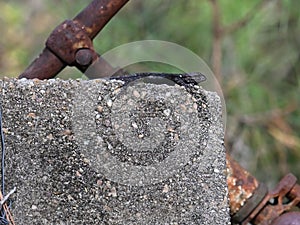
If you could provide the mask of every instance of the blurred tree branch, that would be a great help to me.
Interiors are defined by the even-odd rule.
[[[234,32],[246,26],[252,19],[257,11],[260,11],[265,5],[269,0],[263,0],[261,1],[257,4],[242,18],[238,21],[236,21],[236,22],[226,26],[222,24],[222,14],[220,10],[220,6],[218,0],[209,0],[211,4],[212,8],[212,15],[213,19],[212,26],[213,39],[212,54],[212,63],[213,71],[216,77],[221,84],[222,80],[222,42],[225,36]]]
[[[222,29],[220,8],[219,7],[218,0],[210,0],[210,1],[212,5],[212,10],[213,22],[212,26],[213,37],[212,56],[212,63],[213,71],[218,81],[221,82],[222,59],[222,54],[221,43],[224,35]]]
[[[233,33],[241,28],[245,26],[253,19],[254,15],[264,7],[269,0],[262,0],[257,4],[249,11],[248,12],[245,16],[238,21],[232,24],[228,25],[223,28],[223,31],[224,35]]]

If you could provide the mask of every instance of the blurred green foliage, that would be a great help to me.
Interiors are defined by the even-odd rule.
[[[300,124],[299,95],[300,87],[299,83],[300,65],[300,0],[271,0],[257,9],[249,21],[234,32],[227,34],[222,40],[222,80],[221,85],[225,96],[227,108],[227,148],[237,160],[261,180],[271,184],[277,182],[280,177],[291,171],[300,178]],[[94,44],[98,52],[102,53],[122,44],[133,41],[149,39],[164,40],[176,43],[192,50],[211,65],[213,37],[212,26],[212,8],[209,0],[159,0],[143,1],[130,1],[111,21],[96,38]],[[75,15],[89,3],[84,0],[54,0],[50,1],[34,0],[11,0],[9,1],[0,1],[0,31],[1,35],[0,44],[0,74],[4,76],[17,77],[41,51],[50,32],[62,21]],[[227,26],[240,20],[261,1],[257,0],[249,1],[238,1],[218,0],[222,25]],[[64,78],[76,78],[82,75],[74,69],[67,69],[59,75]]]

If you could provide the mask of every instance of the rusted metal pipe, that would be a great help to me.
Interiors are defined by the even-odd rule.
[[[72,20],[77,21],[84,25],[89,37],[93,40],[94,38],[109,21],[129,0],[95,0],[91,3]]]
[[[247,219],[244,224],[251,221],[255,224],[265,225],[269,225],[282,215],[283,213],[291,211],[295,206],[299,205],[300,199],[299,185],[297,183],[297,178],[292,174],[290,173],[283,177],[274,190],[269,191],[269,192],[265,197],[263,201],[258,205],[252,213]]]
[[[34,78],[41,79],[49,79],[54,77],[61,71],[65,68],[66,64],[63,62],[54,54],[47,48],[44,48],[42,52],[26,69],[19,77],[21,80],[21,78],[34,79]]]
[[[75,50],[73,55],[68,55],[68,51],[64,52],[56,52],[57,49],[49,48],[51,46],[58,46],[59,43],[51,45],[49,43],[53,43],[50,39],[57,41],[58,39],[60,42],[61,47],[70,40],[64,40],[63,35],[58,36],[64,32],[59,30],[64,28],[65,24],[72,26],[75,36],[73,36],[81,41],[75,40],[79,43],[83,45],[87,44],[89,48],[93,51],[92,47],[88,44],[101,30],[108,22],[129,0],[94,0],[81,12],[74,18],[73,23],[63,23],[54,30],[47,41],[48,45],[42,52],[18,78],[26,78],[31,79],[35,78],[42,79],[49,79],[54,77],[67,65],[72,65],[76,60],[76,52],[83,46],[73,45],[70,50]],[[76,66],[83,72],[87,66],[77,65]],[[92,59],[97,61],[97,56]],[[89,36],[89,41],[85,38]],[[66,29],[66,32],[71,31]],[[62,40],[57,38],[62,37]],[[78,34],[82,35],[79,37]],[[86,37],[84,35],[82,34],[86,34]]]
[[[226,158],[227,162],[227,180],[229,192],[229,197],[232,221],[235,224],[245,225],[251,222],[251,224],[264,225],[277,224],[281,224],[277,221],[283,221],[277,219],[282,217],[291,219],[288,221],[294,221],[299,218],[299,214],[284,213],[294,209],[292,208],[300,205],[300,185],[296,183],[298,179],[292,174],[287,174],[278,184],[274,190],[268,191],[267,187],[263,184],[258,182],[251,174],[244,169],[227,154]]]
[[[250,173],[240,166],[241,165],[231,158],[229,154],[226,155],[227,173],[227,180],[229,192],[229,196],[231,213],[233,214],[237,213],[249,198],[253,195],[254,191],[258,188],[259,184],[259,183],[255,177],[250,174]]]
[[[271,225],[300,225],[300,212],[290,212],[286,213],[282,215],[273,222],[272,223]]]
[[[228,187],[231,216],[232,216],[232,221],[236,223],[240,223],[246,219],[260,202],[261,202],[267,193],[267,188],[263,185],[258,182],[256,178],[243,168],[234,160],[230,156],[229,154],[226,154],[227,172],[227,181]]]

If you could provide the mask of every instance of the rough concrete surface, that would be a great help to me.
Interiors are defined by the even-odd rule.
[[[229,214],[225,173],[225,150],[223,146],[223,131],[221,119],[221,105],[219,97],[214,93],[208,92],[197,86],[185,91],[184,87],[138,83],[124,87],[121,81],[94,80],[90,81],[74,81],[50,80],[46,81],[5,79],[1,83],[2,94],[1,98],[6,149],[5,161],[6,167],[6,192],[16,186],[17,191],[12,197],[12,212],[17,224],[137,224],[142,225],[229,224]]]

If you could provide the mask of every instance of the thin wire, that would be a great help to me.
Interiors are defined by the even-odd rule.
[[[1,166],[2,178],[1,176],[2,184],[2,195],[5,196],[5,182],[4,178],[5,174],[5,145],[3,129],[2,124],[2,108],[0,108],[0,130],[1,140],[2,156]]]
[[[5,143],[3,130],[2,123],[2,107],[0,107],[0,130],[1,144],[2,152],[1,169],[1,175],[2,185],[2,195],[5,196]],[[1,211],[0,224],[6,225],[9,224],[6,218],[6,215],[4,210],[2,206]]]

